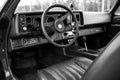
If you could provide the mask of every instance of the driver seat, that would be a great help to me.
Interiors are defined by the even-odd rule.
[[[87,58],[83,57],[77,57],[79,58],[75,58],[68,61],[66,61],[62,63],[56,64],[52,66],[41,70],[37,70],[37,71],[30,74],[25,75],[22,79],[25,80],[80,80],[82,76],[93,61]]]

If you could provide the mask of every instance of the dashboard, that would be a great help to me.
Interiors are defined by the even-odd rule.
[[[12,27],[10,37],[11,37],[10,40],[10,45],[12,49],[13,50],[29,47],[43,44],[48,43],[47,39],[44,36],[42,32],[41,25],[41,17],[43,12],[32,12],[30,13],[16,13],[13,19]],[[83,13],[80,11],[75,11],[73,12],[75,16],[77,19],[77,21],[79,29],[79,36],[91,35],[93,34],[100,33],[105,31],[104,26],[80,26],[84,24]],[[64,12],[55,11],[57,12],[49,12],[46,16],[45,23],[50,23],[56,20],[65,14],[66,12],[62,11]],[[56,39],[57,42],[57,40],[59,41],[60,40],[72,38],[74,36],[74,32],[70,31],[65,33],[64,33]],[[72,22],[73,22],[72,18],[67,18],[66,20],[65,18],[64,24],[67,25]],[[49,35],[53,35],[54,33],[54,31],[50,28],[46,27],[46,29],[49,34]]]

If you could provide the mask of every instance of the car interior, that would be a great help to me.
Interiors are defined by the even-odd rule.
[[[120,79],[119,75],[120,71],[120,65],[119,61],[120,61],[119,55],[120,47],[120,32],[119,34],[120,28],[120,14],[116,14],[117,10],[119,9],[120,1],[118,0],[112,10],[108,12],[86,12],[78,10],[72,10],[64,5],[60,4],[56,4],[49,6],[44,11],[32,12],[26,12],[14,13],[17,6],[20,0],[9,0],[1,12],[0,17],[0,44],[1,42],[0,52],[1,56],[0,57],[1,62],[0,63],[0,79],[5,80],[118,80]],[[56,7],[64,9],[62,11],[50,10],[55,8]]]

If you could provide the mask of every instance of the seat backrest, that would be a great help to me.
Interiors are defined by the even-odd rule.
[[[89,68],[85,74],[82,78],[82,80],[120,80],[120,33],[118,33],[112,41],[108,44],[106,48],[101,54],[97,59],[96,57],[96,59],[93,63]]]

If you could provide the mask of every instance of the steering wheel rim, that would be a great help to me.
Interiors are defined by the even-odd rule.
[[[43,32],[44,35],[49,42],[54,45],[58,47],[67,47],[73,44],[77,38],[78,36],[79,29],[77,25],[77,20],[75,16],[71,10],[67,7],[63,5],[59,4],[56,4],[52,5],[45,9],[45,10],[42,15],[41,24],[41,28]],[[52,40],[51,39],[47,32],[45,28],[45,23],[44,25],[45,21],[45,17],[49,10],[53,8],[56,8],[54,7],[59,7],[64,9],[68,11],[67,14],[69,12],[72,16],[74,20],[75,24],[74,25],[76,29],[75,31],[76,31],[74,35],[74,36],[73,40],[69,43],[64,45],[65,44],[59,44]]]

